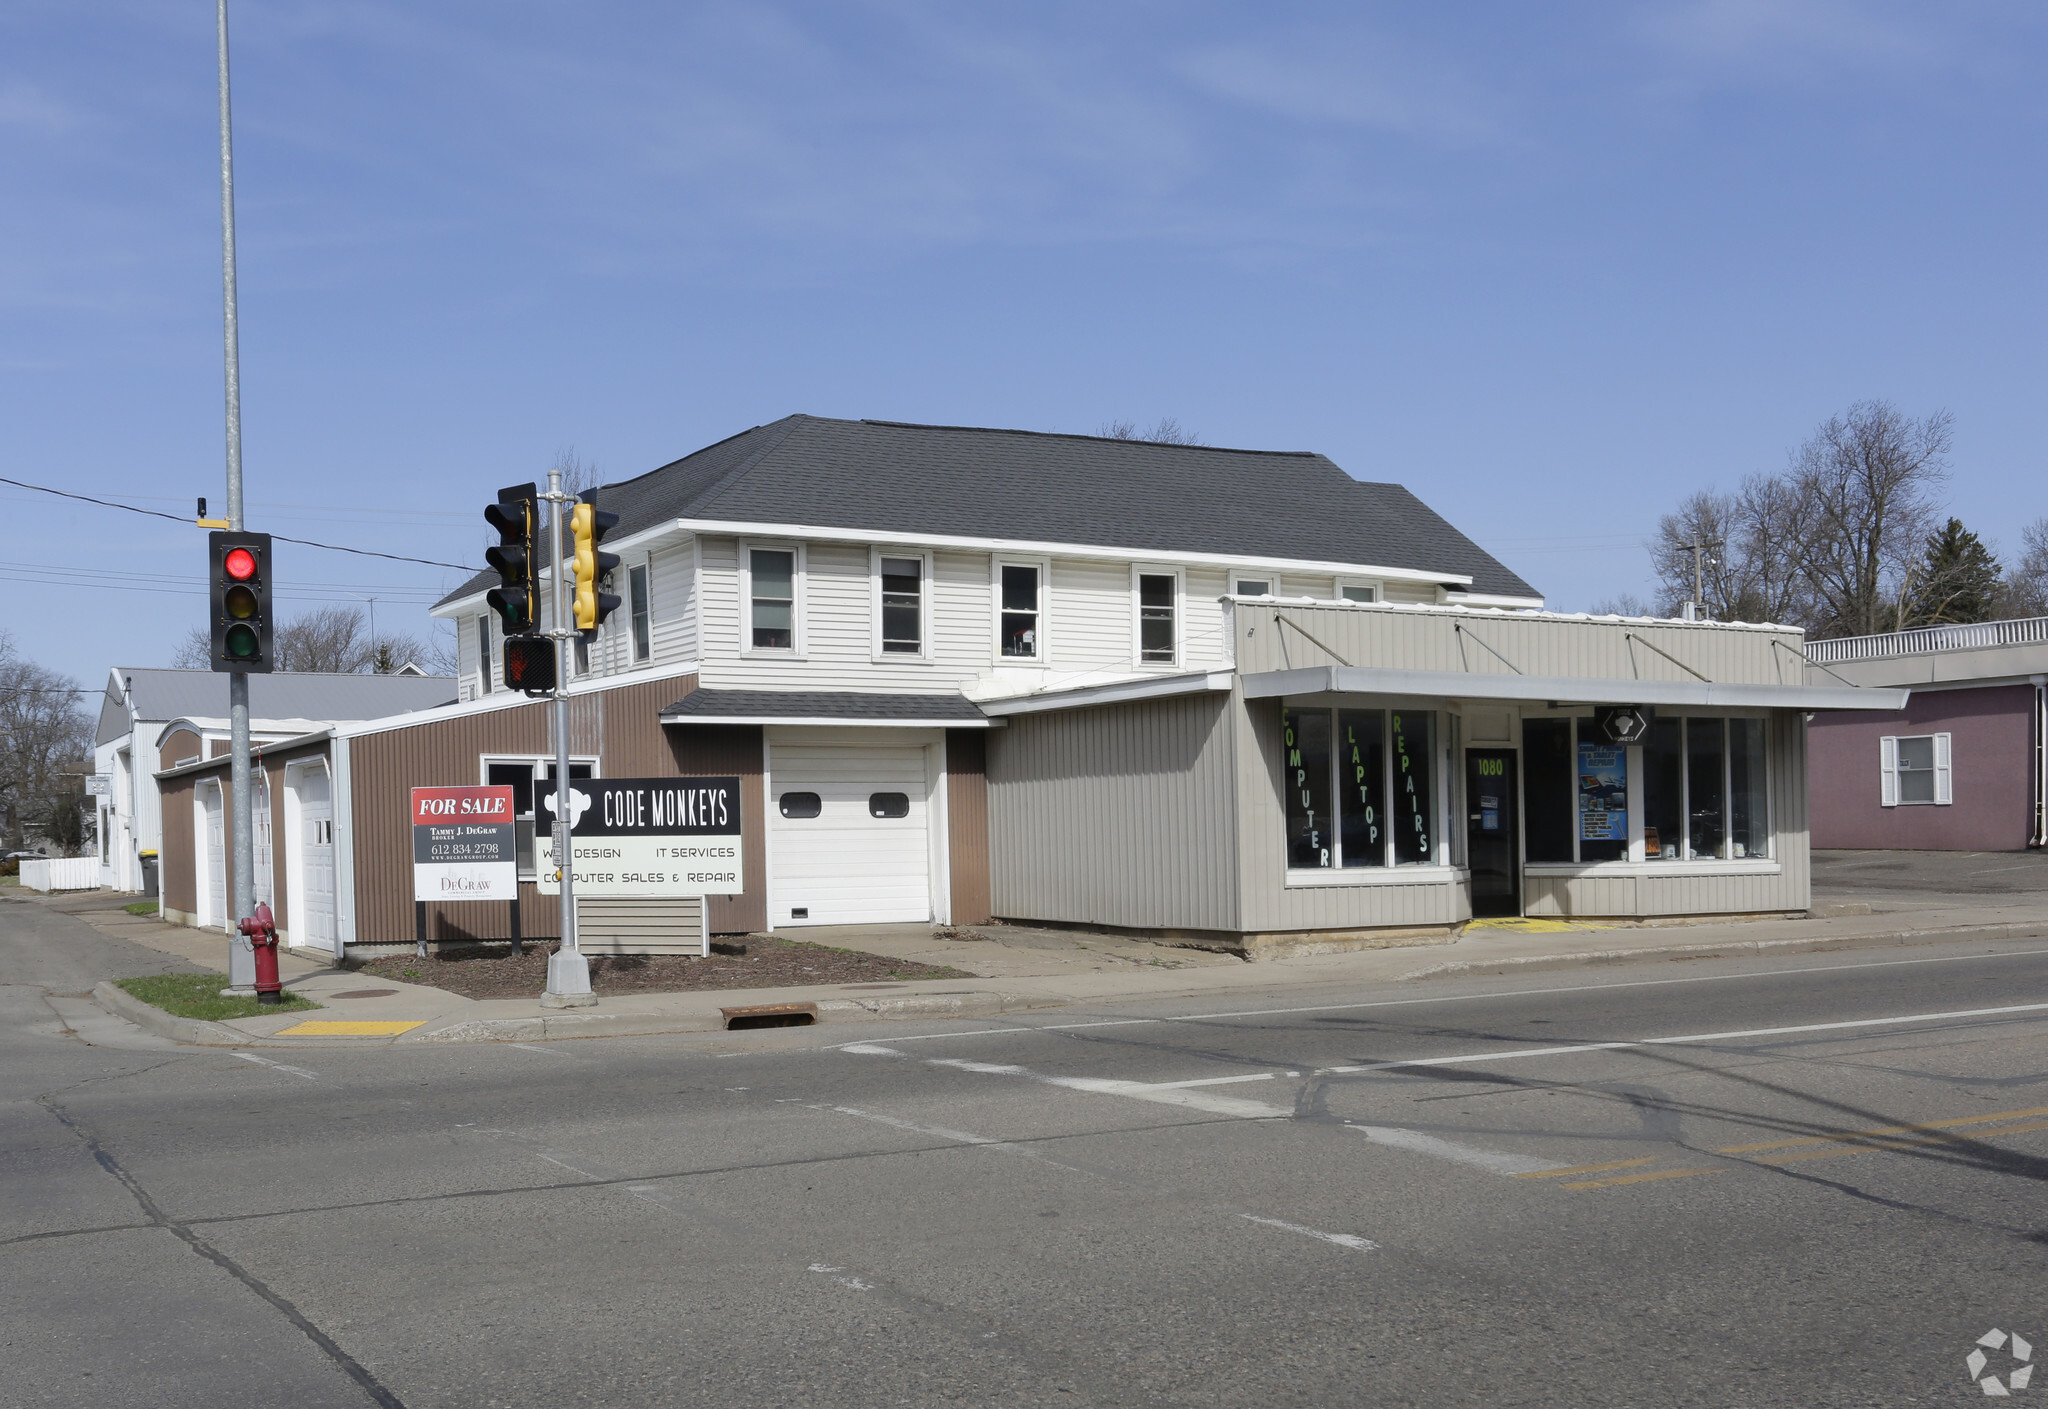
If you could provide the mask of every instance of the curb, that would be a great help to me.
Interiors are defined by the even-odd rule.
[[[218,1046],[250,1046],[255,1040],[251,1036],[214,1021],[180,1018],[139,999],[109,981],[102,981],[93,988],[90,996],[104,1010],[149,1031],[187,1045]]]
[[[1931,930],[1903,930],[1848,936],[1799,938],[1778,940],[1741,940],[1717,944],[1666,945],[1512,957],[1493,960],[1444,962],[1396,976],[1393,982],[1411,982],[1435,978],[1503,974],[1632,962],[1662,957],[1670,959],[1735,955],[1762,955],[2030,938],[2048,935],[2048,923],[2016,923]]]

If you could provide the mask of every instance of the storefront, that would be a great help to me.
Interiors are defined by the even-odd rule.
[[[1904,691],[1808,685],[1801,633],[1781,628],[1370,604],[1299,605],[1234,600],[1235,672],[1157,682],[1148,698],[982,701],[1009,726],[990,736],[989,785],[996,913],[1014,918],[1124,924],[1254,952],[1425,941],[1473,918],[1517,916],[1631,919],[1799,913],[1809,905],[1804,714],[1813,710],[1897,710]],[[1124,741],[1120,760],[1101,749],[1105,738]]]

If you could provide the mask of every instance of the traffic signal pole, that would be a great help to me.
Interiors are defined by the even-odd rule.
[[[550,469],[547,499],[552,506],[547,530],[552,541],[551,629],[545,634],[555,642],[557,671],[551,707],[555,757],[553,860],[559,872],[560,944],[549,960],[546,989],[541,1000],[543,1007],[591,1006],[597,1001],[590,985],[588,962],[578,946],[573,888],[572,822],[575,816],[569,758],[568,683],[570,679],[570,644],[577,634],[568,624],[569,597],[566,588],[565,536],[569,523],[568,506],[575,501],[561,489],[559,469]]]
[[[231,132],[227,0],[217,0],[217,24],[223,253],[227,514],[231,531],[245,529],[242,474],[236,264]],[[229,674],[231,743],[232,843],[229,988],[253,993],[256,980],[254,951],[249,937],[236,926],[253,913],[253,834],[248,673],[236,671]]]

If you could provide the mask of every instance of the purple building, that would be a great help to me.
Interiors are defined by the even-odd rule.
[[[1897,712],[1821,712],[1809,717],[1808,758],[1812,845],[1818,849],[2021,850],[2048,842],[2048,618],[2031,618],[1808,642],[1814,678],[1865,686],[1907,687],[1912,691],[1907,707]]]

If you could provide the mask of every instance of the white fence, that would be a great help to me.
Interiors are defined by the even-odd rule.
[[[1826,663],[1886,658],[1930,652],[2048,642],[2048,616],[1930,627],[1877,635],[1806,641],[1805,652],[1811,661]]]
[[[75,858],[24,859],[20,863],[20,879],[24,886],[43,892],[90,889],[98,888],[100,858],[87,856]]]

